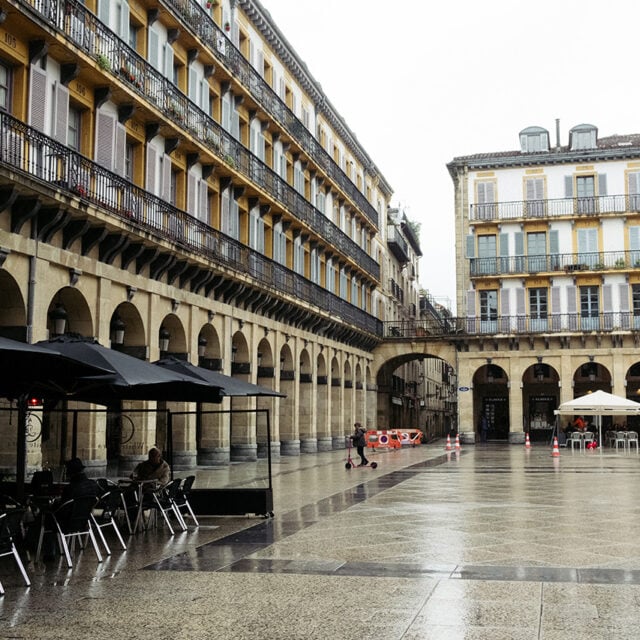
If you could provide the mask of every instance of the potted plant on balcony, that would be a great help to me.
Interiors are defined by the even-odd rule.
[[[223,26],[224,30],[227,32],[229,32],[231,30],[231,26],[229,22],[227,21],[226,21]]]
[[[97,54],[96,57],[96,61],[99,68],[107,71],[111,69],[111,64],[109,58],[102,54]]]
[[[624,258],[620,258],[615,261],[615,265],[614,265],[616,269],[621,269],[625,268],[626,264],[625,260]]]

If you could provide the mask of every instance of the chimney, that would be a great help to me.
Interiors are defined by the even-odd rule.
[[[560,119],[556,117],[555,123],[556,121],[556,149],[559,150],[561,146],[560,141]]]

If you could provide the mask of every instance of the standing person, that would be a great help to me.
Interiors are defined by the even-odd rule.
[[[481,417],[480,426],[480,434],[481,442],[487,442],[488,438],[489,425],[487,417],[484,413]]]
[[[353,443],[361,460],[361,464],[358,466],[366,466],[369,462],[366,458],[364,452],[364,448],[366,444],[365,435],[366,431],[358,421],[354,425],[354,434],[350,436]]]

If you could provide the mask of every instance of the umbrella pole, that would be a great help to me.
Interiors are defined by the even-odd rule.
[[[77,410],[73,410],[72,433],[72,443],[71,458],[77,458],[78,431],[78,414]]]
[[[173,413],[169,410],[167,410],[167,454],[168,460],[170,467],[170,476],[172,481],[174,479],[173,460],[173,423],[172,419]]]
[[[26,442],[26,423],[28,394],[20,395],[17,401],[18,408],[17,443],[16,456],[17,454],[16,467],[16,499],[21,502],[24,498],[25,494],[26,459],[27,455]]]

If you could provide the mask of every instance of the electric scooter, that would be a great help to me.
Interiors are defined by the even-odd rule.
[[[349,440],[347,460],[345,464],[345,469],[349,470],[353,467],[364,466],[369,466],[374,469],[378,466],[377,462],[371,462],[367,465],[357,465],[351,456],[352,442],[351,438]]]

